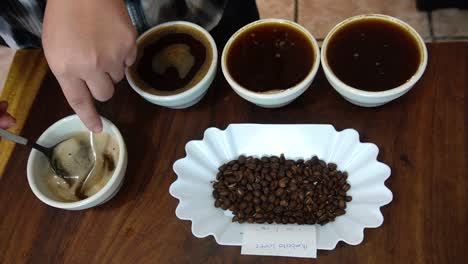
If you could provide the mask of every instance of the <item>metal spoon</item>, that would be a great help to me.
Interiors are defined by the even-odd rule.
[[[76,196],[82,198],[86,198],[84,194],[84,188],[87,182],[93,175],[94,171],[96,167],[97,157],[94,141],[94,133],[90,131],[90,144],[93,163],[93,165],[91,169],[87,174],[88,175],[81,175],[84,177],[80,177],[76,182],[72,189]]]
[[[67,142],[70,138],[60,142],[54,146],[49,148],[36,143],[25,138],[14,134],[10,132],[0,128],[0,136],[11,141],[34,148],[44,154],[47,158],[55,174],[60,177],[66,180],[73,176],[75,177],[77,176],[71,174],[67,169],[63,167],[59,157],[56,156],[54,150],[60,145]],[[96,155],[94,149],[93,145],[92,148],[94,155],[94,162],[89,170],[90,172],[94,168],[95,158]],[[87,151],[87,148],[82,148],[78,154],[83,155],[82,151]]]

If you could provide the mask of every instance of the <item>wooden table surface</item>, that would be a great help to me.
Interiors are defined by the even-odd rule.
[[[429,65],[423,78],[411,91],[400,99],[378,108],[361,108],[348,103],[333,90],[320,73],[308,91],[292,104],[280,109],[262,109],[243,100],[231,90],[220,73],[204,99],[196,106],[183,110],[172,110],[152,105],[141,98],[124,82],[119,85],[116,95],[112,100],[99,106],[100,112],[111,120],[120,128],[128,146],[129,162],[124,185],[116,197],[100,207],[78,212],[55,209],[40,202],[32,193],[26,180],[26,166],[29,150],[22,147],[16,147],[3,175],[0,179],[0,263],[43,262],[48,263],[301,263],[463,263],[468,249],[468,208],[467,129],[468,109],[466,98],[468,91],[468,43],[429,44]],[[380,149],[379,159],[392,167],[392,174],[387,183],[394,195],[393,203],[383,207],[384,225],[375,229],[366,229],[364,240],[360,245],[352,246],[340,242],[334,251],[319,251],[317,260],[275,257],[241,256],[239,247],[219,246],[212,237],[198,239],[191,234],[191,222],[178,220],[175,215],[177,201],[168,194],[168,187],[176,179],[172,169],[173,162],[185,155],[184,145],[190,140],[201,138],[205,129],[212,126],[224,129],[229,123],[330,123],[338,129],[353,128],[360,132],[361,140],[376,143]],[[50,74],[44,81],[22,134],[35,139],[53,122],[72,113],[65,101],[54,78]]]

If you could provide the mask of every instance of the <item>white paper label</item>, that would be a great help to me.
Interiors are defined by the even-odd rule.
[[[280,225],[258,224],[244,224],[243,245],[242,243],[241,254],[248,255],[257,255],[280,256],[295,257],[312,258],[316,258],[317,247],[316,244],[316,227],[313,225]]]

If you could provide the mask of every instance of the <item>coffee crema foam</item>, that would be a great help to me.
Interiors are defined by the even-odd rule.
[[[146,92],[156,95],[165,96],[178,94],[188,90],[193,87],[205,77],[212,63],[213,57],[211,44],[206,36],[199,30],[186,25],[168,25],[143,36],[138,42],[138,52],[136,62],[127,70],[134,81],[136,85]]]
[[[119,146],[116,139],[106,132],[94,134],[94,144],[96,155],[96,160],[91,160],[92,153],[86,153],[93,151],[90,148],[90,139],[89,132],[78,132],[65,142],[59,145],[54,151],[54,155],[57,155],[62,163],[62,167],[73,173],[65,177],[57,176],[54,171],[48,163],[44,167],[43,178],[47,184],[50,191],[58,200],[65,202],[73,202],[81,200],[91,196],[95,194],[104,187],[111,178],[113,176],[120,153]],[[87,149],[83,155],[81,148]],[[88,170],[93,167],[91,172]]]

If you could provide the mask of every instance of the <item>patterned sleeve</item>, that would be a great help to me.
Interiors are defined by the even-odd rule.
[[[141,0],[141,6],[148,26],[153,26],[159,23],[176,20],[183,20],[192,22],[198,24],[208,30],[213,29],[221,19],[227,0]]]
[[[222,17],[225,5],[228,0],[122,0],[126,3],[132,22],[140,34],[150,27],[163,22],[174,20],[184,20],[196,23],[210,30],[216,26]],[[0,0],[0,36],[6,44],[13,48],[27,48],[40,47],[41,43],[42,21],[46,3],[46,0]]]
[[[45,7],[45,0],[0,0],[0,35],[6,44],[13,48],[24,48],[39,47],[41,43],[42,20]]]

